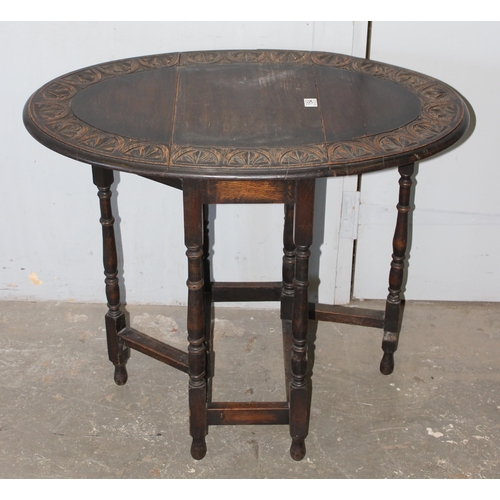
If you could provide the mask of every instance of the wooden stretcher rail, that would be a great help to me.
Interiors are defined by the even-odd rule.
[[[211,286],[212,302],[225,302],[280,301],[282,290],[282,282],[245,282],[241,283],[235,282],[212,282]]]
[[[385,316],[385,311],[373,310],[364,308],[339,306],[320,304],[315,304],[309,303],[309,319],[319,321],[326,321],[378,328],[384,328]]]
[[[225,402],[223,403],[209,403],[207,406],[207,425],[258,425],[289,424],[289,406],[287,402]]]
[[[128,327],[120,331],[118,335],[119,341],[125,345],[131,348],[169,365],[188,374],[188,354],[180,350],[151,337],[132,328]]]

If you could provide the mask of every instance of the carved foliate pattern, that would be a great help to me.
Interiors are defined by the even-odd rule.
[[[269,165],[271,162],[271,157],[263,151],[259,150],[248,150],[244,151],[237,151],[232,153],[234,154],[229,154],[227,159],[228,165],[241,166],[249,165],[253,166],[264,165]]]
[[[379,143],[382,149],[389,152],[401,150],[405,148],[412,147],[417,145],[417,140],[409,135],[402,134],[396,135],[391,134],[384,136],[383,134],[380,138]]]
[[[80,144],[88,146],[89,149],[93,150],[97,150],[101,152],[105,152],[110,153],[116,150],[121,142],[119,137],[107,134],[94,134],[90,133],[85,135],[80,141]]]
[[[111,164],[115,161],[127,161],[135,165],[146,164],[161,167],[206,167],[259,170],[271,167],[288,169],[311,166],[335,167],[375,161],[388,155],[402,154],[417,150],[450,134],[460,121],[465,112],[463,103],[456,93],[443,83],[422,74],[378,62],[333,53],[275,50],[230,50],[163,54],[111,62],[80,70],[61,77],[42,87],[31,99],[29,112],[33,122],[47,135],[79,151],[109,158]],[[79,120],[71,110],[72,99],[80,91],[103,80],[132,73],[179,65],[236,64],[303,64],[327,66],[368,75],[395,83],[411,91],[421,100],[421,113],[413,122],[386,133],[326,144],[308,144],[298,147],[238,148],[216,147],[201,147],[141,142],[97,129]]]
[[[80,90],[88,86],[99,82],[102,78],[102,73],[95,69],[91,68],[89,69],[85,69],[65,76],[59,79],[60,81],[68,84],[73,86],[77,89]]]
[[[75,122],[63,121],[65,122],[53,124],[53,130],[59,133],[59,134],[67,139],[74,139],[78,136],[83,134],[85,128],[79,123]]]
[[[34,102],[34,110],[42,120],[48,124],[57,121],[61,123],[60,121],[69,115],[72,114],[69,106],[56,101],[52,102],[48,99],[40,102]]]
[[[352,61],[352,57],[345,55],[332,53],[314,52],[311,55],[311,60],[314,64],[319,65],[331,66],[333,67],[342,68],[350,65]]]
[[[430,123],[414,122],[408,126],[414,131],[416,136],[424,138],[429,139],[442,133],[445,128],[445,126],[439,123]]]
[[[327,163],[328,159],[325,145],[306,145],[300,148],[279,148],[245,149],[209,147],[198,148],[194,147],[173,146],[171,156],[172,164],[186,166],[248,167],[289,166],[296,166],[319,165]]]
[[[46,99],[50,101],[55,100],[65,100],[73,97],[77,93],[77,88],[71,84],[67,84],[63,82],[55,82],[49,85],[43,90],[42,96]]]
[[[183,66],[201,64],[221,64],[244,63],[280,63],[309,64],[311,60],[311,52],[276,50],[230,50],[227,51],[188,52],[181,54],[180,63]]]
[[[184,165],[194,164],[205,165],[218,165],[220,162],[219,158],[220,156],[220,151],[210,148],[203,148],[181,147],[177,148],[174,146],[172,153],[172,162],[177,164]]]
[[[457,107],[452,103],[437,104],[439,105],[430,106],[426,109],[427,113],[435,119],[445,121],[451,121],[458,111]]]
[[[371,144],[365,139],[361,139],[356,141],[347,141],[340,143],[332,144],[328,146],[327,145],[329,162],[332,163],[343,163],[348,162],[354,159],[365,158],[369,158],[375,154],[375,150]]]
[[[285,165],[304,165],[325,163],[326,159],[326,155],[324,150],[324,146],[309,146],[309,147],[289,149],[283,152],[280,157],[280,164]]]
[[[428,78],[416,73],[406,70],[402,69],[397,72],[394,77],[397,82],[401,84],[405,84],[405,86],[412,86],[414,87],[419,86],[428,82]]]
[[[427,86],[420,91],[423,96],[437,102],[441,100],[446,100],[448,95],[445,88],[439,84],[431,84],[433,85]]]

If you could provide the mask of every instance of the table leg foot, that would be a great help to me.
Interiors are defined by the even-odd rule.
[[[398,334],[393,333],[389,332],[384,332],[384,338],[382,344],[382,349],[384,353],[380,365],[380,370],[382,374],[387,375],[391,374],[394,370],[394,353],[396,352],[398,344]]]
[[[207,450],[206,442],[204,437],[200,438],[193,438],[192,444],[191,447],[191,454],[192,458],[196,460],[200,460],[204,458],[206,454]]]
[[[387,375],[391,374],[394,370],[394,353],[392,352],[384,352],[380,365],[380,372],[385,375]]]
[[[293,460],[297,461],[301,461],[304,457],[306,453],[305,440],[303,439],[298,439],[294,438],[291,445],[290,450],[290,454]]]
[[[127,370],[125,365],[121,365],[115,364],[114,379],[115,383],[119,386],[125,385],[128,379],[128,375]]]

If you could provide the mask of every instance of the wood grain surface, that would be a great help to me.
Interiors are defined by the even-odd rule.
[[[80,161],[157,178],[217,177],[224,178],[295,178],[346,175],[381,169],[421,160],[449,147],[465,133],[469,122],[468,108],[458,93],[442,82],[409,70],[381,63],[338,54],[315,52],[257,50],[253,51],[219,51],[164,54],[110,62],[76,71],[53,80],[33,94],[24,109],[24,121],[31,134],[49,148]],[[317,99],[317,107],[306,107],[303,99]]]

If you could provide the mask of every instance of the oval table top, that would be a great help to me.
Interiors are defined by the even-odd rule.
[[[41,143],[57,152],[82,162],[157,178],[214,177],[232,179],[290,179],[357,174],[418,161],[446,149],[465,133],[469,122],[468,108],[456,91],[442,82],[425,75],[383,63],[334,53],[275,50],[235,50],[172,53],[119,60],[81,69],[52,80],[33,94],[26,104],[23,116],[28,131]]]

